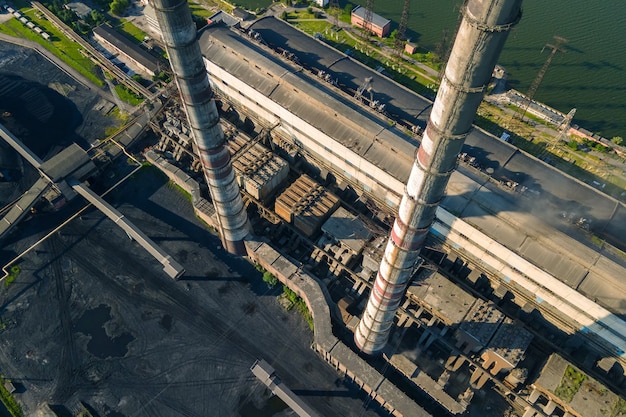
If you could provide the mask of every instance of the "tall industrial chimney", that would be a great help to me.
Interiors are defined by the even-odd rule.
[[[249,224],[239,189],[235,179],[228,149],[224,145],[225,140],[219,121],[219,117],[196,35],[196,29],[186,0],[151,0],[167,51],[172,69],[175,74],[178,86],[210,192],[216,211],[223,245],[230,253],[242,255],[246,254],[243,241],[249,232]]]
[[[434,220],[437,207],[443,196],[450,176],[456,165],[457,157],[472,126],[472,122],[510,29],[518,22],[521,16],[521,0],[466,0],[462,13],[463,17],[437,96],[400,205],[368,303],[355,334],[355,343],[362,352],[375,355],[386,345],[396,312],[415,266],[424,241]]]

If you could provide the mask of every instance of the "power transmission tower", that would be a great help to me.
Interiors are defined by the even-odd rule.
[[[335,28],[338,28],[339,24],[338,23],[338,17],[341,12],[339,7],[339,3],[338,0],[331,0],[330,3],[329,8],[329,12],[332,17],[332,23]]]
[[[576,108],[572,108],[559,125],[558,129],[558,133],[556,137],[550,139],[547,146],[539,156],[539,158],[545,160],[543,155],[553,152],[555,147],[559,146],[563,142],[567,142],[569,130],[571,126],[571,123],[576,112]]]
[[[551,49],[551,51],[544,64],[540,70],[537,76],[531,85],[527,93],[524,102],[522,103],[520,120],[523,121],[529,106],[532,102],[535,94],[545,75],[553,59],[557,52],[561,52],[565,53],[567,51],[560,46],[568,41],[566,39],[559,36],[554,36],[555,44],[546,44],[542,51],[547,47]]]
[[[403,54],[404,48],[406,28],[408,23],[410,8],[410,0],[404,0],[404,4],[399,27],[394,43],[394,52],[399,59]]]

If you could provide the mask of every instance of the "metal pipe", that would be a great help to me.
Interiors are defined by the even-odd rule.
[[[246,255],[244,239],[250,232],[250,228],[240,191],[235,179],[229,152],[225,145],[225,138],[219,122],[219,115],[215,104],[207,73],[196,36],[196,29],[186,0],[151,0],[159,26],[161,29],[172,69],[175,74],[177,83],[209,189],[216,211],[222,242],[226,250],[233,254]]]
[[[355,334],[355,343],[360,350],[368,354],[375,354],[381,351],[387,343],[396,312],[407,285],[417,265],[421,248],[435,217],[435,212],[443,196],[450,176],[456,165],[457,158],[465,139],[472,127],[472,121],[491,77],[492,72],[511,28],[518,22],[521,16],[521,0],[467,0],[461,12],[463,16],[424,135],[413,165],[369,300]]]

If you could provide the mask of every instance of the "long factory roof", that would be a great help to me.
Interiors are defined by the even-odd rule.
[[[461,168],[452,175],[443,206],[564,282],[618,314],[626,314],[626,300],[617,294],[626,294],[626,271],[623,266],[602,256],[596,251],[565,234],[581,232],[563,224],[558,217],[558,210],[577,211],[580,215],[594,219],[594,228],[612,234],[612,239],[622,242],[626,232],[626,206],[538,161],[479,129],[474,129],[466,140],[465,151],[478,158],[480,163],[540,193],[540,197],[529,198],[503,192],[483,177]],[[284,62],[268,49],[223,26],[212,26],[203,31],[200,38],[201,49],[206,58],[255,89],[387,172],[404,184],[407,180],[417,145],[416,141],[363,109],[361,105],[329,85],[301,74],[302,70]],[[251,26],[267,42],[295,53],[300,61],[311,60],[310,65],[328,72],[343,84],[355,89],[368,77],[373,77],[374,99],[385,99],[391,113],[408,118],[421,112],[419,121],[426,123],[430,102],[405,88],[277,19],[264,17]]]

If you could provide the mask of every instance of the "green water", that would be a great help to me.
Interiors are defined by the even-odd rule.
[[[523,92],[527,91],[548,56],[549,50],[541,51],[546,43],[553,43],[553,36],[557,35],[568,39],[566,54],[556,54],[534,98],[566,113],[575,107],[577,111],[574,122],[606,137],[621,136],[626,138],[626,41],[624,37],[626,18],[626,0],[523,0],[524,14],[522,20],[510,35],[499,62],[507,68],[511,86]],[[445,29],[452,38],[458,20],[460,0],[412,0],[407,36],[426,49],[437,50]],[[376,0],[374,4],[374,11],[397,23],[401,16],[403,0]],[[366,1],[352,1],[363,5]],[[341,2],[342,7],[347,3]]]

